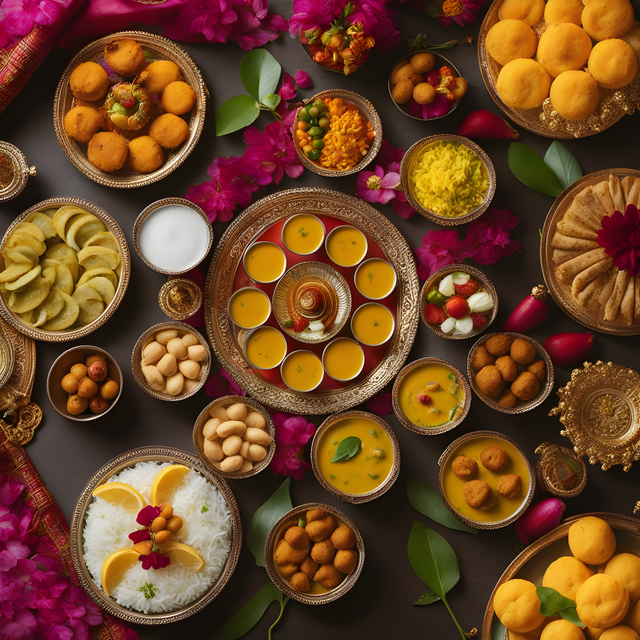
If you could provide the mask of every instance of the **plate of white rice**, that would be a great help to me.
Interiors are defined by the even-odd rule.
[[[71,528],[71,550],[75,568],[83,586],[96,603],[114,615],[130,622],[146,624],[162,624],[186,618],[207,606],[222,590],[233,573],[239,556],[242,538],[240,517],[236,501],[225,480],[210,473],[197,457],[181,450],[159,447],[148,447],[130,451],[114,459],[97,472],[85,488],[75,508]],[[205,561],[204,571],[196,572],[175,563],[161,569],[143,570],[141,562],[135,563],[108,597],[103,591],[101,581],[103,561],[113,552],[134,545],[127,535],[142,528],[136,521],[137,512],[133,514],[92,495],[98,485],[110,482],[122,482],[136,489],[149,505],[151,487],[156,474],[169,464],[182,464],[191,469],[171,500],[175,513],[183,519],[183,527],[172,538],[195,549]]]

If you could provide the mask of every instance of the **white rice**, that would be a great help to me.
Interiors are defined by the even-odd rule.
[[[231,540],[231,516],[224,499],[216,487],[192,469],[175,494],[172,503],[174,513],[183,519],[184,524],[181,530],[172,536],[172,540],[188,545],[197,551],[205,561],[205,569],[199,574],[174,563],[160,570],[143,570],[141,561],[132,566],[110,595],[121,605],[143,613],[169,612],[183,607],[203,595],[219,577],[230,550]],[[85,563],[96,584],[101,587],[102,564],[109,554],[117,550],[133,546],[128,534],[142,528],[136,521],[137,514],[129,514],[97,497],[87,510],[83,534]],[[135,488],[149,504],[151,485],[156,474],[169,463],[141,462],[110,478],[108,482],[123,482]],[[139,588],[151,582],[156,595],[148,600]]]

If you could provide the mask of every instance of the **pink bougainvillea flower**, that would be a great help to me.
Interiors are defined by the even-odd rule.
[[[229,375],[224,368],[220,368],[219,372],[211,374],[205,384],[205,391],[208,396],[214,398],[219,398],[228,395],[233,395],[246,396],[245,392]]]
[[[304,448],[293,445],[283,445],[277,447],[273,458],[270,464],[270,468],[273,473],[292,477],[296,480],[302,480],[304,476],[305,471],[311,468],[309,464],[304,458]]]
[[[276,428],[276,442],[288,445],[295,445],[302,446],[306,444],[313,435],[315,431],[315,424],[306,422],[308,421],[303,416],[294,416],[280,412],[276,412],[273,417],[274,424]]]
[[[279,122],[275,122],[268,125],[263,133],[251,125],[245,132],[243,139],[248,146],[245,156],[248,162],[258,162],[265,171],[272,175],[274,181],[277,185],[282,179],[285,173],[292,178],[298,178],[303,172],[304,168],[297,155],[292,138],[283,124]]]
[[[520,249],[521,243],[510,239],[509,230],[515,228],[519,222],[519,217],[507,211],[501,211],[490,207],[481,217],[469,224],[465,239],[460,243],[459,248],[464,257],[471,257],[476,264],[487,265],[501,261],[502,257],[512,255]]]
[[[411,116],[425,120],[442,117],[448,113],[454,103],[448,99],[444,94],[437,94],[433,101],[429,104],[423,105],[418,104],[412,97],[407,104],[407,110]]]
[[[298,37],[301,32],[312,29],[316,26],[328,26],[330,22],[336,18],[347,3],[343,0],[294,0],[293,5],[293,14],[289,21],[289,32],[292,38]]]
[[[398,168],[405,152],[402,148],[396,148],[387,140],[383,140],[381,144],[380,150],[376,158],[376,162],[382,166],[385,170],[389,170],[392,163],[397,163]]]
[[[392,405],[392,394],[387,392],[382,392],[370,399],[367,403],[367,408],[369,412],[382,416],[391,414],[393,412]]]
[[[4,505],[9,506],[13,504],[24,491],[25,485],[19,482],[7,475],[0,475],[0,505]]]
[[[35,636],[38,626],[36,619],[32,612],[28,609],[20,608],[11,616],[9,620],[4,619],[0,621],[0,625],[2,626],[1,637],[8,640],[32,640]]]
[[[225,42],[231,30],[231,26],[237,19],[237,14],[233,11],[230,3],[226,0],[190,0],[181,5],[181,9],[175,25],[165,27],[165,35],[172,39],[188,39],[195,35],[202,34],[208,42]]]
[[[279,32],[287,30],[288,26],[287,20],[278,15],[268,15],[268,0],[232,0],[232,8],[237,15],[237,20],[231,27],[228,39],[237,42],[243,50],[248,51],[277,39]]]
[[[151,536],[148,528],[144,528],[146,529],[141,529],[133,532],[128,535],[128,538],[135,544],[136,544],[145,540],[150,540]]]
[[[395,211],[400,217],[404,219],[408,219],[416,215],[416,212],[413,208],[408,202],[404,191],[398,191],[395,198],[391,201],[391,205],[392,205]]]
[[[165,567],[170,564],[170,559],[167,555],[153,551],[151,553],[145,556],[140,556],[139,561],[143,562],[142,563],[142,567],[144,570],[148,570],[151,568],[156,569],[160,569]]]
[[[283,77],[282,84],[278,94],[282,99],[287,101],[291,100],[296,97],[296,91],[295,84],[294,80],[290,74],[284,72]]]
[[[364,33],[373,37],[375,41],[375,49],[384,54],[388,53],[399,45],[401,34],[395,22],[395,18],[396,12],[388,8],[389,0],[359,0],[354,3],[355,9],[353,13],[349,16],[349,20],[352,24],[357,23],[362,23]]]
[[[303,70],[298,70],[295,75],[295,81],[300,88],[306,88],[311,87],[313,83],[312,79],[308,73]]]
[[[477,13],[484,3],[484,0],[445,0],[438,18],[442,24],[449,27],[453,19],[459,26],[465,26],[475,21]]]
[[[159,516],[161,510],[159,506],[149,505],[140,510],[136,518],[136,522],[142,526],[146,527],[150,526],[154,519]]]
[[[292,477],[297,480],[301,480],[304,476],[305,470],[309,470],[310,466],[304,456],[304,446],[315,433],[315,424],[309,423],[304,417],[278,412],[273,415],[274,424],[276,428],[276,451],[269,467],[273,473]]]
[[[423,243],[422,247],[415,249],[414,252],[417,258],[418,262],[417,268],[419,277],[425,279],[442,267],[449,264],[453,264],[461,261],[462,257],[458,247],[458,231],[454,230],[430,230],[423,238]]]
[[[400,177],[398,172],[390,172],[386,173],[380,165],[377,165],[374,171],[360,171],[358,175],[356,187],[356,195],[367,202],[374,203],[386,204],[396,196],[395,190],[400,186]]]
[[[613,260],[613,264],[620,270],[627,270],[632,277],[640,272],[640,215],[635,205],[628,205],[624,214],[616,210],[613,215],[602,219],[602,228],[597,231],[597,242]]]
[[[58,21],[63,15],[66,5],[66,0],[4,0],[0,5],[0,42],[0,46],[4,48],[13,44],[28,34],[37,25],[51,25]]]

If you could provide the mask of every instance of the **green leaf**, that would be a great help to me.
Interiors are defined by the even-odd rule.
[[[491,630],[491,640],[503,640],[508,637],[506,629],[494,614]]]
[[[426,16],[432,18],[438,17],[440,13],[440,11],[434,6],[430,4],[425,3],[423,11]]]
[[[330,462],[332,463],[345,461],[352,458],[360,451],[361,445],[361,441],[358,437],[352,436],[348,436],[341,441],[338,446],[335,453]]]
[[[243,84],[248,93],[258,102],[263,102],[267,95],[275,93],[280,76],[281,70],[281,66],[269,52],[263,49],[255,49],[243,57],[240,64],[240,77]]]
[[[287,477],[280,487],[273,494],[254,514],[247,536],[247,546],[256,558],[256,565],[265,567],[264,558],[264,549],[267,537],[274,524],[292,508],[291,498],[289,493],[290,477]]]
[[[244,95],[239,95],[231,98],[224,102],[218,109],[216,116],[216,136],[222,136],[234,132],[253,123],[259,115],[260,111],[258,104],[251,97]]]
[[[276,94],[268,94],[263,99],[262,103],[271,110],[275,110],[281,101],[281,97]]]
[[[222,640],[234,640],[243,636],[255,626],[260,620],[271,603],[275,601],[282,603],[282,594],[273,583],[270,583],[263,588],[245,605],[240,610],[231,620],[226,627],[222,636]]]
[[[268,640],[271,640],[272,636],[272,632],[274,628],[278,623],[282,617],[284,610],[285,606],[290,599],[280,592],[278,597],[278,601],[280,605],[280,612],[277,618],[274,623],[270,626],[268,633]]]
[[[415,605],[427,605],[437,601],[441,600],[441,598],[431,590],[426,591],[418,600],[413,603]]]
[[[541,603],[540,608],[540,612],[546,617],[559,615],[573,624],[582,628],[586,627],[578,616],[575,602],[563,596],[553,588],[547,587],[537,587],[536,592]]]
[[[544,157],[544,163],[552,169],[563,189],[567,188],[576,181],[583,177],[583,173],[575,157],[569,152],[567,148],[557,141],[553,141]]]
[[[512,142],[509,147],[508,156],[508,163],[511,170],[518,180],[527,186],[541,193],[555,197],[561,194],[563,190],[555,174],[552,170],[537,154],[533,149],[522,143],[516,142]]]
[[[415,521],[409,537],[408,550],[409,560],[415,572],[426,585],[442,599],[456,585],[460,578],[458,562],[454,551],[445,539],[434,531]]]
[[[477,535],[477,530],[469,527],[454,516],[447,508],[444,504],[438,492],[428,484],[420,480],[413,480],[408,482],[407,487],[407,493],[409,501],[416,510],[442,525],[452,529],[470,533]]]

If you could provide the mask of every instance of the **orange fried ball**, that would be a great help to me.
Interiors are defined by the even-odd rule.
[[[164,161],[164,157],[161,146],[150,136],[141,136],[130,141],[129,146],[129,164],[134,171],[145,174],[151,173],[161,167]]]
[[[459,455],[452,461],[452,471],[458,478],[465,479],[469,479],[477,473],[478,466],[476,461],[464,455]]]
[[[183,143],[189,137],[189,127],[186,121],[182,118],[170,113],[165,113],[154,120],[151,124],[149,131],[149,135],[161,146],[168,149],[174,149]]]
[[[537,350],[531,343],[521,338],[516,338],[511,346],[510,351],[511,358],[517,363],[523,365],[527,365],[534,361],[537,355]]]
[[[291,563],[299,564],[304,560],[307,555],[309,550],[308,548],[300,549],[295,549],[289,545],[289,543],[282,539],[277,544],[274,554],[274,559],[277,565],[283,565]]]
[[[181,73],[179,68],[174,62],[167,60],[157,60],[146,66],[140,74],[139,80],[141,85],[151,94],[160,95],[169,83],[181,80]]]
[[[64,124],[65,132],[71,137],[82,143],[88,143],[93,136],[100,130],[100,117],[97,111],[89,107],[83,106],[76,106],[69,111],[65,117]]]
[[[312,541],[317,542],[329,537],[337,527],[337,524],[334,518],[330,515],[325,515],[322,519],[318,520],[308,521],[305,530]]]
[[[308,535],[305,530],[301,527],[297,526],[293,526],[288,529],[285,533],[284,538],[292,547],[297,549],[306,548],[310,544]]]
[[[70,88],[73,94],[76,98],[88,101],[96,101],[106,96],[109,86],[109,79],[105,70],[98,64],[94,62],[85,62],[78,65],[73,71],[70,77]]]
[[[510,347],[514,340],[514,338],[505,334],[496,334],[488,339],[485,343],[485,347],[490,354],[496,357],[504,356],[509,353]]]
[[[495,503],[495,498],[489,486],[485,481],[479,480],[471,480],[464,485],[463,492],[465,499],[468,505],[473,508],[483,510],[489,510]]]
[[[130,77],[135,75],[146,65],[146,59],[141,45],[134,40],[127,38],[122,38],[109,41],[105,44],[104,51],[104,56],[106,61],[116,74],[126,77]]]
[[[518,400],[511,390],[507,388],[500,394],[496,401],[500,406],[507,408],[514,408]]]
[[[294,590],[306,593],[310,591],[310,585],[308,576],[302,572],[298,572],[291,576],[290,580],[291,586]]]
[[[336,568],[342,573],[347,575],[351,574],[355,570],[357,563],[357,553],[352,549],[337,550],[333,563]]]
[[[286,578],[291,578],[295,573],[299,572],[300,568],[298,564],[294,563],[287,563],[282,565],[279,565],[278,569],[281,574]]]
[[[479,371],[483,368],[488,365],[494,365],[496,361],[496,357],[490,353],[487,349],[485,345],[479,345],[474,351],[471,362],[472,367],[475,372]]]
[[[480,455],[480,460],[485,468],[491,471],[498,471],[506,465],[508,459],[504,450],[500,447],[496,445],[492,445],[483,450]]]
[[[312,559],[311,555],[308,555],[300,565],[300,569],[311,581],[321,565]]]
[[[331,540],[335,548],[339,550],[353,548],[356,544],[356,538],[354,533],[351,528],[345,525],[340,525],[331,535]]]
[[[436,91],[434,87],[427,82],[422,82],[414,86],[413,93],[413,98],[417,103],[421,105],[425,105],[431,103],[435,99],[436,95]]]
[[[510,474],[499,477],[497,485],[497,490],[500,495],[507,498],[514,498],[520,495],[521,491],[521,477],[517,474]]]
[[[311,548],[311,552],[310,554],[313,560],[321,565],[328,564],[333,561],[336,554],[336,550],[329,537],[319,542],[316,542]]]
[[[545,382],[546,378],[546,364],[544,360],[537,360],[526,366],[526,371],[533,373],[536,377],[541,383]]]
[[[515,396],[521,400],[526,401],[533,399],[539,393],[539,381],[533,373],[524,370],[511,385],[511,390]]]
[[[496,359],[495,365],[498,369],[504,380],[508,382],[512,382],[517,376],[517,367],[515,362],[511,356],[506,355],[500,357]]]
[[[112,172],[122,168],[124,166],[128,153],[128,148],[125,139],[117,133],[107,132],[99,132],[94,135],[89,142],[88,146],[87,155],[90,163],[99,169],[108,172]]]
[[[344,577],[333,564],[327,564],[322,566],[321,566],[314,576],[313,580],[321,584],[328,589],[332,589],[338,586],[342,582]]]
[[[166,86],[162,93],[161,100],[161,105],[165,112],[171,113],[175,115],[182,115],[190,111],[196,102],[196,95],[194,90],[183,81],[175,81]]]
[[[323,509],[315,509],[306,511],[306,516],[307,524],[315,520],[320,520],[326,517],[328,513]]]
[[[505,382],[495,364],[486,366],[477,373],[475,379],[475,383],[481,392],[491,397],[498,397],[502,392],[505,386]]]

